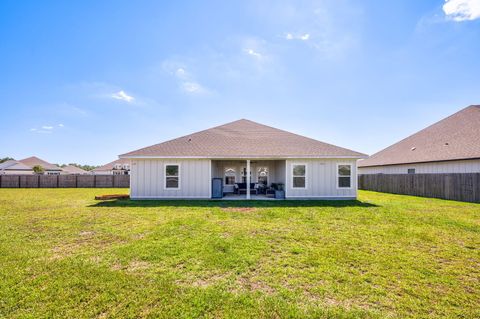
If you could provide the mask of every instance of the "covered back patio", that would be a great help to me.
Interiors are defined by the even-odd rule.
[[[219,182],[220,178],[222,182],[222,199],[237,199],[276,199],[275,190],[283,190],[286,180],[286,160],[251,160],[239,159],[237,160],[212,160],[211,164],[212,186],[215,179]]]

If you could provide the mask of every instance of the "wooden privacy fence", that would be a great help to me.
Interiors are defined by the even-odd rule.
[[[128,188],[130,181],[130,175],[0,175],[0,188]]]
[[[453,173],[451,174],[371,174],[359,175],[358,180],[359,189],[398,194],[437,198],[462,201],[471,202],[480,202],[480,173]]]

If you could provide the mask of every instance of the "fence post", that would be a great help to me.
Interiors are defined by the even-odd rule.
[[[93,188],[94,188],[98,187],[96,185],[96,175],[93,175],[94,179],[93,177]]]

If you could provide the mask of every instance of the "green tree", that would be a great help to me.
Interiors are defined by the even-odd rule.
[[[36,165],[32,167],[33,171],[37,174],[43,174],[44,172],[44,168],[40,165]]]

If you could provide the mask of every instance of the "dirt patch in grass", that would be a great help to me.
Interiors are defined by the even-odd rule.
[[[206,288],[210,286],[212,286],[221,282],[225,281],[229,275],[230,274],[212,274],[214,275],[203,276],[199,278],[194,278],[177,280],[176,283],[177,284],[181,286],[188,287],[195,287]]]
[[[261,292],[265,294],[270,295],[276,293],[275,289],[264,282],[250,277],[248,277],[242,276],[244,277],[240,277],[236,280],[235,287],[232,292],[237,293],[242,291],[257,292]]]

